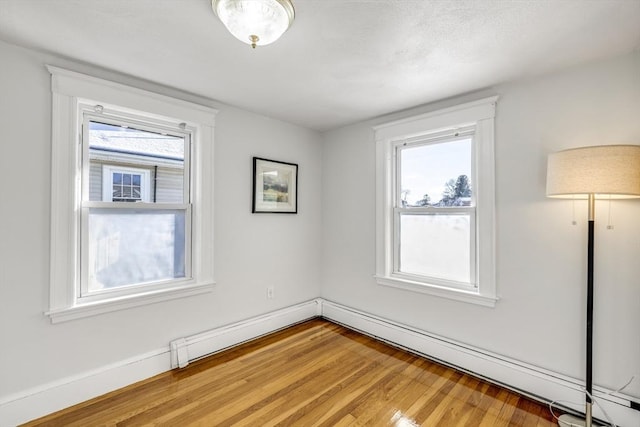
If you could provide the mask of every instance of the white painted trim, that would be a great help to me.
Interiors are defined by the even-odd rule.
[[[185,185],[185,191],[191,191],[190,197],[184,197],[193,203],[192,215],[187,216],[187,221],[192,218],[186,255],[191,259],[191,280],[182,293],[174,288],[167,291],[167,298],[192,296],[208,285],[209,291],[214,281],[214,221],[213,202],[214,179],[213,174],[215,109],[117,83],[54,67],[48,66],[51,77],[52,103],[51,246],[49,314],[53,323],[136,306],[162,299],[154,292],[148,293],[141,289],[140,298],[124,300],[120,298],[105,299],[104,305],[82,301],[80,295],[81,233],[82,219],[80,212],[82,159],[79,117],[86,107],[99,104],[104,114],[116,112],[120,115],[148,119],[155,124],[179,129],[192,136],[189,156],[185,156],[185,170],[191,170],[190,186]]]
[[[68,307],[48,311],[44,314],[49,316],[52,324],[93,316],[110,312],[142,306],[170,300],[188,297],[211,292],[216,282],[204,283],[189,284],[174,288],[156,290],[145,293],[139,293],[131,295],[126,295],[115,298],[100,300],[93,302],[80,304]]]
[[[480,120],[491,119],[495,117],[495,105],[499,97],[493,96],[451,107],[377,125],[373,127],[377,140],[394,138],[400,135],[407,138],[424,134],[425,129],[435,132],[439,129],[445,129],[450,128],[452,124],[457,125],[472,124]]]
[[[495,197],[494,120],[497,100],[496,96],[376,126],[375,125],[376,162],[376,281],[379,285],[390,286],[493,308],[498,300],[495,263]],[[444,283],[431,283],[430,279],[420,280],[404,280],[395,276],[397,247],[397,218],[393,213],[398,197],[394,193],[396,176],[395,147],[401,142],[434,136],[442,137],[443,132],[451,132],[474,129],[472,180],[475,184],[474,195],[476,201],[474,234],[470,239],[475,246],[474,274],[477,291],[472,295],[466,290],[452,286],[447,288]],[[422,286],[414,286],[419,281]]]
[[[9,427],[35,419],[96,397],[167,371],[174,365],[171,352],[172,345],[86,372],[64,378],[10,395],[0,397],[0,427]],[[316,299],[195,335],[182,339],[184,348],[192,360],[214,353],[321,315],[322,309],[322,300]],[[180,346],[180,339],[173,342]]]
[[[122,84],[50,65],[45,66],[52,76],[52,88],[54,92],[70,97],[81,98],[89,100],[101,101],[100,104],[107,107],[104,103],[112,103],[120,106],[125,105],[141,111],[153,111],[170,118],[177,117],[184,121],[190,121],[213,127],[215,123],[215,115],[219,113],[217,109],[176,98]]]
[[[313,300],[260,316],[208,331],[191,336],[178,339],[170,343],[171,353],[171,368],[186,367],[190,362],[242,343],[273,332],[303,321],[319,316],[320,304],[318,300]]]
[[[579,412],[584,412],[582,381],[555,372],[458,342],[338,304],[324,300],[322,304],[322,317],[420,355],[474,375],[544,402],[561,401],[564,406]],[[612,418],[615,423],[621,426],[633,426],[640,425],[640,412],[630,408],[630,397],[619,393],[608,394],[613,391],[594,386],[594,395]],[[600,419],[605,419],[601,410],[594,406],[594,416]],[[578,402],[577,406],[565,402]]]
[[[442,287],[436,285],[419,282],[393,277],[379,276],[375,276],[376,282],[381,285],[422,293],[452,300],[475,304],[487,307],[494,308],[498,299],[497,297],[484,296],[474,292],[457,289]]]

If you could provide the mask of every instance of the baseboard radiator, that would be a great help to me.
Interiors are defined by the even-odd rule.
[[[233,324],[172,341],[170,347],[171,368],[185,368],[189,363],[243,343],[291,326],[309,319],[321,316],[321,309],[322,303],[319,299],[307,302]]]

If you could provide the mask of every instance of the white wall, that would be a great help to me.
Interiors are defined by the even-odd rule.
[[[48,56],[0,42],[0,201],[0,400],[28,389],[95,369],[168,346],[171,340],[258,315],[314,298],[319,295],[319,267],[321,228],[321,137],[315,132],[225,105],[209,102],[220,111],[216,118],[215,147],[215,239],[216,286],[212,293],[51,325],[44,313],[48,308],[49,276],[51,100],[49,72],[44,67],[48,63],[84,72],[195,101],[207,102],[176,91]],[[299,211],[298,215],[251,214],[252,155],[299,163]],[[275,299],[266,300],[266,286],[275,286]]]
[[[342,128],[325,134],[323,157],[323,258],[322,297],[379,316],[562,374],[583,378],[584,360],[586,289],[586,202],[575,203],[577,226],[572,226],[572,202],[547,199],[545,195],[546,156],[551,152],[578,146],[604,144],[640,144],[640,51],[635,54],[534,79],[507,84],[488,90]],[[500,95],[496,114],[497,286],[500,300],[494,309],[377,285],[373,277],[375,270],[375,146],[371,126],[494,94]],[[611,204],[614,230],[607,230],[607,203],[597,203],[596,238],[594,380],[596,384],[616,389],[636,374],[636,379],[625,392],[640,398],[640,262],[640,201],[620,201]]]

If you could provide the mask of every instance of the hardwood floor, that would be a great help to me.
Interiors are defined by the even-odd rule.
[[[545,406],[509,391],[395,348],[343,327],[320,319],[315,319],[196,362],[184,369],[171,371],[31,422],[27,426],[122,426],[159,425],[174,426],[417,426],[557,426]]]

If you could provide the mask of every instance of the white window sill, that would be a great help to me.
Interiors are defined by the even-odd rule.
[[[375,275],[376,280],[379,285],[387,286],[406,290],[464,302],[494,308],[498,298],[493,296],[483,295],[473,292],[462,290],[437,286],[424,283],[391,277],[385,276],[381,276]]]
[[[209,282],[176,288],[133,295],[125,296],[88,303],[77,304],[72,306],[57,309],[53,309],[44,313],[51,318],[51,323],[59,323],[76,319],[83,318],[116,311],[155,303],[207,293],[213,291],[214,282]]]

